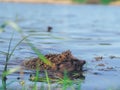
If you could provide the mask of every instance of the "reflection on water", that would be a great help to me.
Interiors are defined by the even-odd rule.
[[[93,90],[97,89],[98,90],[105,90],[109,88],[117,89],[120,86],[118,78],[120,78],[119,72],[120,68],[119,66],[120,62],[118,59],[114,60],[114,61],[109,59],[108,56],[113,55],[120,56],[120,50],[119,52],[120,44],[120,24],[119,26],[120,20],[120,7],[110,6],[92,5],[60,5],[38,4],[23,4],[13,3],[15,4],[9,3],[0,3],[0,24],[7,20],[11,20],[16,22],[23,30],[26,35],[33,34],[29,37],[29,41],[33,43],[43,54],[50,53],[59,53],[65,50],[70,49],[72,52],[76,57],[85,59],[88,63],[86,67],[91,69],[87,71],[86,71],[85,75],[86,77],[85,81],[82,85],[82,90],[89,90],[87,89]],[[15,53],[12,58],[11,63],[12,63],[10,67],[14,67],[14,63],[16,64],[16,65],[20,63],[16,63],[15,62],[23,59],[37,56],[35,54],[26,43],[27,42],[22,42],[15,52]],[[13,31],[11,27],[6,27],[6,32],[0,33],[0,47],[1,47],[0,51],[7,51],[8,43],[11,37]],[[117,70],[115,71],[111,71],[107,72],[103,71],[98,71],[97,67],[95,66],[99,63],[97,62],[92,62],[93,58],[93,57],[101,55],[105,57],[102,63],[112,66]],[[20,35],[16,32],[15,31],[14,40],[12,43],[12,47],[21,39]],[[3,63],[5,59],[4,55],[0,55],[1,60],[0,71],[3,69]],[[53,27],[52,32],[47,32],[47,28],[48,26],[52,26]],[[95,75],[90,73],[92,72],[97,72],[102,74],[99,75]],[[103,85],[103,81],[105,81],[105,85]],[[15,77],[9,76],[13,79]],[[94,80],[97,83],[93,83]]]

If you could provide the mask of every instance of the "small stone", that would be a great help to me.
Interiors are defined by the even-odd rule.
[[[101,63],[99,64],[97,65],[99,66],[105,66],[105,64]]]

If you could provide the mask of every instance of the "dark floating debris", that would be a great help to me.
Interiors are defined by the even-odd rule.
[[[111,67],[107,67],[108,70],[113,70],[115,68]]]
[[[80,60],[75,57],[72,55],[70,50],[66,50],[68,51],[65,51],[60,54],[49,54],[45,55],[45,58],[52,63],[52,66],[48,65],[42,61],[42,60],[37,57],[38,58],[34,58],[30,60],[25,60],[22,64],[25,68],[26,69],[36,70],[37,68],[39,71],[43,71],[47,70],[48,71],[48,75],[53,78],[63,78],[64,76],[64,72],[66,71],[69,78],[74,79],[82,77],[85,77],[82,75],[83,69],[83,65],[87,62],[84,60]]]
[[[107,68],[97,69],[100,71],[115,71],[115,68],[113,67],[105,67]]]
[[[103,66],[104,68],[105,64],[101,63],[97,65],[99,66]]]
[[[94,57],[96,61],[100,61],[103,60],[103,56],[96,56],[98,57]]]
[[[116,56],[110,56],[110,59],[112,59],[116,58]]]
[[[112,45],[109,43],[99,43],[99,45]]]
[[[17,80],[20,80],[22,78],[18,77],[17,76]]]
[[[54,27],[48,26],[47,31],[47,32],[51,32],[53,28]]]
[[[101,73],[97,72],[93,72],[94,75],[101,75]]]
[[[120,56],[116,56],[112,55],[108,57],[111,59],[117,58],[120,59]]]

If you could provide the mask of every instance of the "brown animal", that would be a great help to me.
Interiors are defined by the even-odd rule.
[[[41,71],[47,70],[52,72],[57,75],[57,74],[61,75],[61,73],[63,73],[65,71],[69,72],[67,73],[75,71],[78,72],[82,71],[83,65],[87,62],[84,60],[80,60],[76,58],[72,55],[70,50],[66,50],[68,51],[65,51],[60,54],[49,54],[45,55],[45,58],[51,62],[52,64],[52,66],[50,66],[45,63],[40,59],[38,58],[34,58],[30,60],[26,61],[25,61],[21,64],[27,69],[32,69],[36,70],[34,69],[39,69]]]

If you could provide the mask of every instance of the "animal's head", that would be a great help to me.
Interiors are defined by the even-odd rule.
[[[76,71],[82,71],[83,65],[87,62],[85,60],[81,60],[76,59],[72,60],[73,62],[72,63],[74,66]]]

